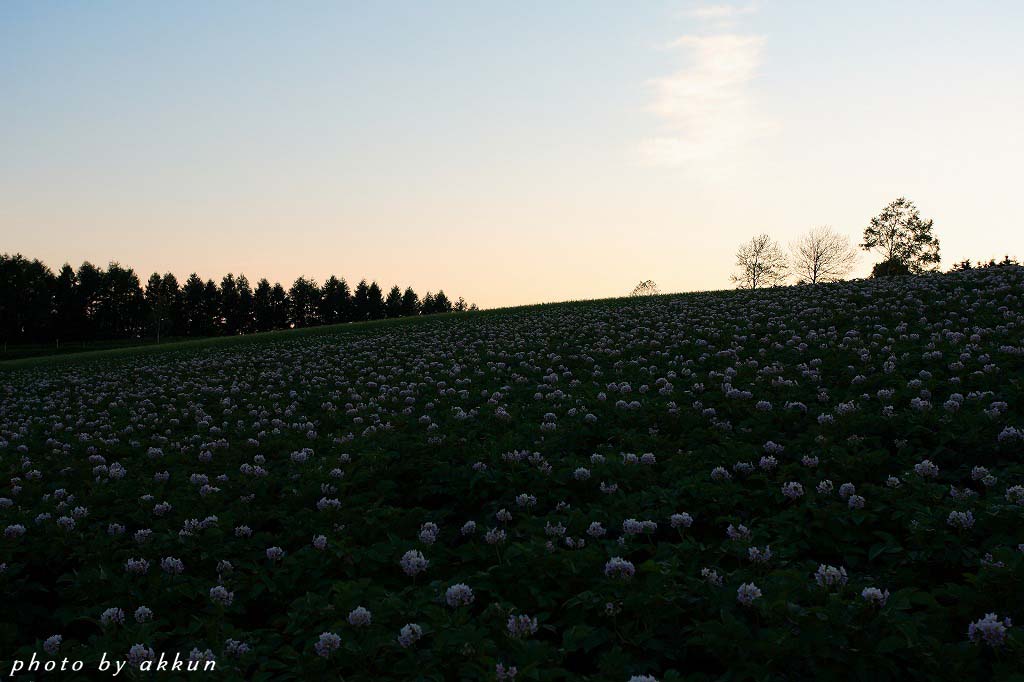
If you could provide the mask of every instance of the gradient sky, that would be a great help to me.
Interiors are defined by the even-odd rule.
[[[887,202],[904,193],[935,221],[945,268],[961,258],[1024,257],[1021,160],[1024,156],[1024,2],[771,2],[732,5],[677,2],[216,2],[8,2],[0,3],[0,251],[19,252],[51,264],[119,261],[145,276],[155,270],[218,278],[228,271],[289,282],[302,273],[321,281],[329,274],[460,294],[484,307],[626,294],[641,279],[654,279],[665,292],[727,287],[738,243],[763,230],[785,244],[813,225],[828,224],[855,239]],[[867,273],[875,259],[864,255],[855,274]]]

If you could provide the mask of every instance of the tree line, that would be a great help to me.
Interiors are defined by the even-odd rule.
[[[350,322],[473,310],[477,307],[460,297],[454,302],[441,290],[421,297],[410,287],[393,286],[386,294],[377,282],[362,280],[352,289],[344,278],[330,277],[321,285],[306,277],[298,277],[288,289],[262,278],[253,287],[244,275],[225,274],[219,285],[212,279],[204,280],[193,272],[182,285],[172,273],[153,273],[143,286],[134,270],[112,261],[105,270],[86,261],[76,270],[66,263],[56,274],[38,259],[29,260],[21,255],[0,254],[0,340],[5,344],[31,344],[153,338],[218,336]]]
[[[814,284],[842,280],[853,268],[859,255],[849,238],[827,226],[815,227],[792,243],[787,254],[778,243],[766,234],[757,235],[741,245],[736,254],[736,271],[731,278],[738,288],[753,289],[783,285],[792,275],[798,284]],[[872,277],[920,274],[937,268],[940,262],[939,241],[933,234],[933,220],[921,218],[918,208],[905,197],[900,197],[885,207],[879,215],[872,218],[864,231],[863,240],[859,245],[861,249],[878,253],[883,260],[873,266]]]
[[[856,264],[858,251],[849,238],[828,226],[820,226],[811,229],[789,245],[788,253],[769,235],[762,233],[741,244],[736,253],[736,270],[731,276],[732,281],[739,289],[756,289],[784,285],[792,278],[799,284],[815,284],[838,281],[847,276]],[[858,246],[863,250],[876,252],[882,259],[873,266],[871,276],[876,278],[917,274],[937,270],[940,262],[939,240],[933,234],[934,220],[921,218],[919,209],[904,196],[889,203],[865,228],[862,241]],[[968,259],[955,264],[953,270],[1019,265],[1007,255],[1002,261],[979,262],[974,267]],[[659,289],[652,280],[639,282],[630,296],[647,296],[659,294]]]

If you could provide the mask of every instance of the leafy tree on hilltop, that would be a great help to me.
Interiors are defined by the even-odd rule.
[[[936,269],[940,261],[939,240],[932,235],[933,219],[922,220],[918,208],[903,196],[890,203],[878,216],[873,218],[865,229],[863,242],[860,246],[866,251],[874,250],[882,255],[883,261],[874,267],[873,276],[885,276],[904,273],[917,274]]]

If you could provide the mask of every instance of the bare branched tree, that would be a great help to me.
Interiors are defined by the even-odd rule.
[[[814,284],[841,280],[851,271],[859,254],[848,237],[838,233],[828,226],[814,227],[790,246],[792,272],[803,283]]]
[[[786,257],[779,245],[766,234],[760,234],[740,246],[736,254],[736,265],[740,270],[730,278],[739,289],[755,289],[780,285],[785,282],[788,270]]]
[[[652,296],[659,295],[660,292],[655,282],[651,280],[644,281],[641,281],[632,291],[630,295],[633,296]]]

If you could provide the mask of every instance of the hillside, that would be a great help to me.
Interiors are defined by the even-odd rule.
[[[995,267],[958,273],[810,286],[583,302],[339,327],[10,363],[0,375],[0,464],[11,483],[0,491],[0,589],[8,606],[0,630],[5,659],[27,659],[59,634],[59,655],[93,661],[103,652],[136,661],[177,651],[216,660],[217,679],[624,680],[647,674],[660,679],[1024,679],[1024,638],[1002,619],[1024,619],[1024,386],[1024,268]]]

